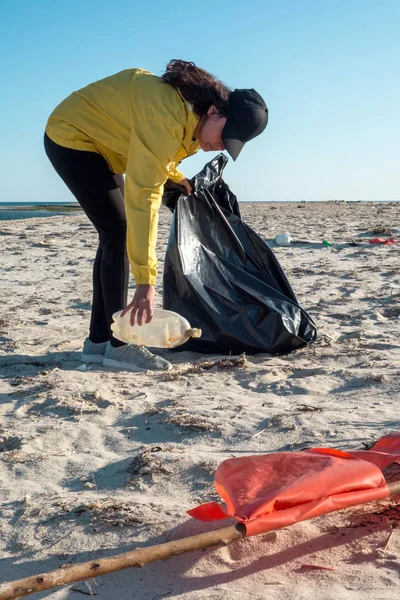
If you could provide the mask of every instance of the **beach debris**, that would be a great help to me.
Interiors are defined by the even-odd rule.
[[[369,240],[370,245],[371,244],[379,244],[386,245],[399,243],[399,242],[392,238],[385,239],[383,238],[373,238]]]
[[[388,550],[389,545],[393,535],[394,531],[394,529],[393,528],[389,535],[386,543],[383,549],[382,550],[383,553],[386,553]]]
[[[400,315],[400,306],[396,306],[398,307],[389,307],[384,309],[383,312],[384,316],[386,319],[394,317],[399,317]]]
[[[274,242],[278,245],[280,246],[287,247],[289,246],[296,241],[293,237],[287,234],[279,234],[274,238]]]
[[[97,596],[98,594],[92,592],[92,591],[89,587],[89,591],[82,590],[78,588],[74,587],[73,587],[68,588],[72,591],[85,595],[92,596]]]
[[[383,383],[387,381],[387,377],[385,374],[381,373],[371,373],[365,377],[365,380],[368,382],[374,382]]]
[[[203,521],[212,521],[235,517],[238,522],[233,525],[206,533],[168,542],[150,547],[138,549],[114,556],[64,566],[52,571],[0,584],[0,600],[13,600],[40,591],[134,567],[142,567],[146,564],[181,554],[214,546],[226,545],[233,541],[282,528],[294,523],[332,512],[332,505],[337,510],[359,505],[400,494],[400,480],[389,482],[376,474],[381,470],[373,461],[377,459],[380,467],[400,461],[400,432],[394,432],[380,439],[371,451],[358,451],[351,454],[328,448],[321,448],[295,453],[290,457],[282,452],[268,455],[228,459],[219,466],[215,475],[215,482],[225,501],[230,500],[225,505],[209,502],[186,512]],[[143,523],[142,515],[132,504],[96,501],[82,506],[82,510],[94,511],[107,523],[115,526],[115,514],[129,514],[134,520],[133,524]],[[268,507],[275,507],[271,512],[262,513],[259,509],[264,506],[267,492],[271,494]],[[322,565],[304,564],[305,569],[334,570]],[[348,487],[345,500],[341,501],[345,480]],[[282,503],[282,498],[292,498],[289,505]],[[308,500],[304,499],[305,485],[308,493]]]
[[[216,424],[212,423],[205,418],[196,416],[184,409],[179,409],[173,414],[168,416],[161,421],[163,422],[172,424],[180,428],[192,430],[198,432],[203,432],[220,433],[220,427]]]
[[[162,447],[158,446],[153,447],[140,452],[132,459],[126,470],[130,474],[137,477],[148,475],[153,476],[154,474],[163,473],[169,474],[170,472],[163,464]]]
[[[210,360],[205,360],[179,368],[177,368],[172,372],[167,373],[162,377],[166,380],[173,380],[178,379],[182,376],[189,374],[199,373],[204,370],[210,370],[215,367],[220,370],[236,368],[246,368],[248,365],[247,355],[244,353],[238,356],[235,356],[224,359]]]
[[[117,498],[102,498],[97,495],[97,499],[84,501],[77,504],[70,504],[63,501],[55,503],[59,510],[40,524],[42,526],[51,521],[59,519],[66,519],[69,521],[75,517],[88,517],[90,524],[96,528],[100,525],[104,525],[108,527],[135,527],[150,524],[158,524],[153,520],[154,512],[152,508],[131,502],[127,502],[125,498],[121,500]]]
[[[91,392],[85,392],[81,393],[73,393],[58,398],[48,399],[48,406],[54,409],[65,408],[72,416],[80,415],[84,413],[100,413],[102,409],[106,408],[112,404],[112,402],[101,395]]]
[[[322,412],[323,409],[320,407],[318,407],[306,404],[300,404],[300,405],[296,407],[297,411],[302,412]]]
[[[333,247],[333,243],[329,242],[328,240],[324,239],[320,242],[315,240],[301,239],[297,239],[289,234],[278,234],[273,240],[278,246],[289,247],[294,244],[318,244],[322,243],[323,246],[328,247]]]
[[[300,442],[300,441],[288,444],[283,448],[283,451],[291,451],[306,450],[311,448],[316,445],[315,444],[315,439],[314,441],[310,440],[306,440]],[[319,445],[322,445],[322,441],[321,444]]]
[[[245,438],[246,440],[255,438],[257,437],[266,431],[267,431],[268,428],[264,428],[259,431],[253,434],[247,438]]]
[[[234,414],[234,415],[230,417],[232,420],[237,418],[246,412],[246,407],[240,407],[239,411]]]
[[[377,310],[374,314],[375,314],[376,319],[381,322],[386,322],[388,319],[382,313]]]
[[[300,243],[306,244],[309,243],[319,243],[317,242],[308,240],[304,240],[296,239],[294,237],[289,234],[279,234],[274,238],[274,242],[278,245],[284,247],[289,247],[293,244]]]
[[[131,503],[125,502],[121,502],[117,500],[108,500],[104,501],[96,501],[83,504],[74,511],[77,515],[83,512],[90,512],[96,520],[110,527],[129,527],[141,525],[145,523],[144,515],[139,513],[136,506]]]
[[[382,225],[378,225],[373,228],[370,233],[377,235],[388,234],[386,235],[391,235],[392,233],[392,231],[386,226]]]
[[[400,503],[391,503],[382,510],[376,511],[371,514],[385,519],[387,525],[392,531],[396,529],[400,529]],[[385,547],[386,548],[390,540],[389,539]]]
[[[247,440],[255,438],[259,436],[266,431],[270,430],[272,428],[276,428],[283,432],[292,431],[296,429],[296,425],[292,423],[285,423],[285,419],[289,419],[298,414],[302,414],[300,412],[292,411],[291,410],[290,414],[285,414],[283,413],[273,416],[267,420],[267,425],[260,430],[243,439]]]
[[[170,412],[163,410],[161,407],[157,406],[150,407],[144,414],[151,416],[159,414],[164,414],[165,416],[158,421],[161,423],[172,424],[183,429],[190,429],[196,431],[220,432],[220,429],[216,424],[210,423],[207,417],[196,416],[188,412],[186,408],[183,408],[175,404],[170,410]],[[145,421],[145,425],[149,422]]]
[[[5,452],[0,449],[0,456],[3,461],[10,464],[24,464],[35,463],[47,459],[48,455],[36,453],[29,452],[25,452],[19,448],[15,449]],[[22,442],[23,445],[26,442]],[[54,456],[54,454],[51,455]]]
[[[137,324],[131,325],[130,319],[132,314],[129,312],[122,316],[123,310],[113,314],[113,321],[111,328],[115,337],[120,340],[127,343],[146,346],[156,348],[174,348],[185,343],[191,338],[200,338],[202,334],[201,329],[191,327],[190,323],[181,315],[173,311],[155,308],[153,313],[153,317],[150,323]]]
[[[335,570],[331,567],[328,567],[319,565],[311,564],[303,564],[301,567],[302,570],[322,570],[331,571]]]
[[[25,443],[22,437],[18,436],[10,436],[0,435],[0,453],[13,451],[21,449],[22,445]]]

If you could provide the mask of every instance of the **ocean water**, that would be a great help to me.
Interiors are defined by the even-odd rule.
[[[0,221],[3,221],[55,216],[73,214],[82,210],[78,203],[53,203],[37,202],[33,203],[23,202],[18,203],[16,202],[0,202]]]

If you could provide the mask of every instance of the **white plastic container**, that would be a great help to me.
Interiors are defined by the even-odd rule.
[[[291,236],[292,235],[286,234],[279,234],[274,238],[274,242],[279,246],[288,247],[292,245],[293,244],[299,243],[304,244],[315,243],[319,243],[314,241],[302,239],[296,239]]]
[[[274,240],[277,245],[287,247],[291,245],[295,240],[290,236],[286,234],[278,234],[274,239]]]
[[[127,343],[157,348],[173,348],[186,342],[190,337],[199,338],[203,332],[200,329],[192,328],[187,320],[179,314],[171,311],[160,309],[154,309],[152,321],[149,324],[143,323],[140,327],[136,322],[134,326],[130,326],[130,312],[121,318],[122,310],[113,315],[113,321],[111,328],[115,337],[119,340]]]

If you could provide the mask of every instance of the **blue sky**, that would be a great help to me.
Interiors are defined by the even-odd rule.
[[[236,163],[230,161],[224,177],[240,200],[400,200],[399,166],[400,160],[400,34],[400,0],[249,0],[206,0],[202,2],[153,0],[147,2],[88,0],[3,0],[1,9],[0,62],[1,84],[0,105],[2,140],[0,148],[3,182],[0,201],[67,201],[74,200],[48,162],[42,147],[43,130],[48,116],[56,105],[74,90],[125,68],[143,67],[160,76],[170,58],[190,60],[215,74],[230,87],[254,87],[265,99],[270,111],[270,122],[264,134],[247,145]],[[213,155],[200,152],[182,163],[181,170],[191,178]]]

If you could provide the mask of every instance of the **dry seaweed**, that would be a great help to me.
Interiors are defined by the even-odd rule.
[[[170,471],[162,464],[163,458],[161,451],[162,449],[159,445],[143,451],[136,455],[126,469],[128,473],[136,477],[147,475],[152,475],[159,473],[170,473]]]
[[[96,501],[89,503],[83,504],[75,509],[75,514],[79,515],[85,512],[89,512],[94,517],[94,521],[107,525],[109,527],[129,527],[143,525],[145,521],[144,515],[140,513],[136,507],[130,503],[115,501],[117,500],[112,500],[108,501]]]
[[[392,232],[389,227],[382,225],[377,225],[379,226],[375,226],[371,231],[372,234],[379,235],[385,234],[388,235],[392,235]]]
[[[0,435],[0,453],[13,451],[20,450],[24,442],[23,438],[16,436],[8,436]]]
[[[209,370],[215,367],[221,370],[236,368],[246,368],[248,365],[247,355],[243,353],[240,356],[230,357],[226,359],[212,360],[205,360],[182,367],[178,368],[171,372],[164,375],[164,380],[172,380],[179,379],[179,377],[189,374],[199,373],[205,370]]]
[[[175,415],[170,415],[161,421],[167,423],[169,423],[184,429],[188,429],[199,432],[203,432],[205,431],[214,433],[216,432],[220,432],[220,428],[215,424],[211,423],[204,418],[199,417],[187,412],[183,410],[178,410]]]
[[[43,460],[47,458],[47,456],[43,454],[25,452],[20,449],[15,449],[1,455],[1,459],[5,462],[9,464],[25,464],[36,463]],[[0,452],[2,452],[1,447]]]

